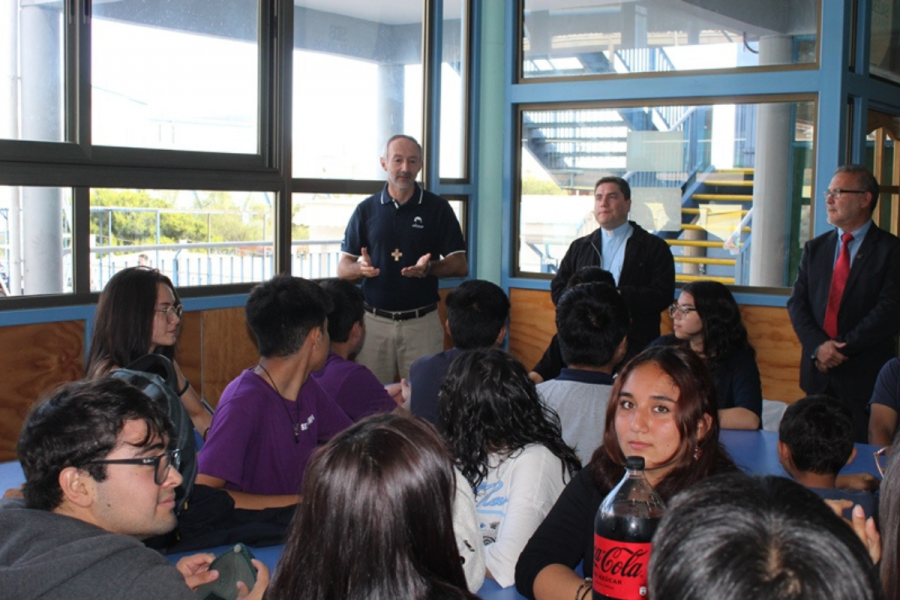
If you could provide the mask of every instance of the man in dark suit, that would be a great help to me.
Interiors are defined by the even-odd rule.
[[[845,165],[837,169],[825,194],[828,220],[836,229],[807,242],[801,260],[798,277],[788,304],[789,315],[802,346],[800,386],[809,394],[827,393],[840,399],[853,413],[856,442],[867,442],[866,407],[880,369],[896,352],[896,335],[900,327],[900,239],[878,228],[871,220],[879,195],[879,185],[872,173],[861,165]]]

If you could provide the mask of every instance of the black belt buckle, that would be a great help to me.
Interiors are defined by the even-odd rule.
[[[366,305],[363,305],[367,311],[377,316],[384,318],[390,319],[395,322],[399,322],[423,316],[432,312],[438,307],[435,304],[421,308],[405,311],[387,311]]]

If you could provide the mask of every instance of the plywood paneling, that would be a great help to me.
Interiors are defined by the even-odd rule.
[[[15,460],[15,448],[21,428],[32,404],[47,391],[63,383],[81,378],[84,365],[84,321],[69,321],[31,325],[0,327],[0,379],[3,383],[0,399],[0,461]]]
[[[802,348],[790,322],[786,308],[753,306],[741,306],[742,317],[748,332],[749,341],[757,351],[756,361],[760,371],[764,398],[791,403],[806,395],[799,386],[799,373]]]
[[[177,348],[177,353],[176,357],[178,364],[186,378],[190,381],[195,390],[203,397],[202,356],[202,313],[197,311],[183,313],[180,333]]]
[[[511,309],[509,331],[509,351],[530,370],[540,359],[556,331],[555,320],[555,307],[551,300],[549,291],[516,289],[512,288],[510,292]]]
[[[258,354],[255,342],[246,325],[243,306],[232,308],[204,311],[202,315],[202,348],[203,396],[212,406],[216,406],[225,387],[245,369],[258,363]]]

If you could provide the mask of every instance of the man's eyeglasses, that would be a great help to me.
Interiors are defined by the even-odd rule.
[[[675,318],[678,314],[683,318],[688,316],[691,312],[695,312],[697,309],[693,307],[685,306],[681,306],[676,304],[672,304],[668,309],[668,313],[671,318]]]
[[[177,471],[180,467],[181,461],[181,453],[180,449],[172,449],[158,456],[152,457],[125,459],[110,459],[90,461],[88,464],[106,465],[113,464],[129,464],[154,466],[154,481],[156,485],[162,485],[165,481],[168,475],[170,468],[174,466]]]
[[[889,447],[883,447],[874,453],[875,464],[878,471],[882,478],[885,476],[885,471],[887,467],[887,462],[889,454]]]
[[[840,198],[843,194],[858,194],[865,193],[867,190],[856,190],[842,189],[839,188],[835,189],[828,189],[823,192],[823,195],[826,200],[832,197],[836,200]]]
[[[179,304],[177,305],[172,305],[163,310],[156,309],[155,312],[161,313],[165,314],[167,323],[173,323],[179,320],[181,320],[183,312],[183,306]]]

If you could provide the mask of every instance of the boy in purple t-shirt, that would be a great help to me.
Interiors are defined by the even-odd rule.
[[[289,505],[297,502],[306,463],[317,446],[352,424],[350,419],[309,375],[323,367],[329,350],[327,316],[332,302],[322,289],[313,282],[286,275],[278,275],[252,289],[245,308],[247,323],[257,339],[260,356],[259,365],[245,371],[227,387],[220,400],[206,441],[199,455],[198,483],[227,490],[238,508],[264,508]]]
[[[364,317],[364,297],[359,287],[347,281],[339,279],[329,279],[319,283],[332,300],[332,309],[328,315],[328,329],[331,351],[322,370],[314,372],[312,376],[354,422],[373,414],[395,411],[399,405],[385,387],[367,367],[351,360],[363,346],[366,333]],[[395,384],[391,387],[399,397],[399,386]]]

